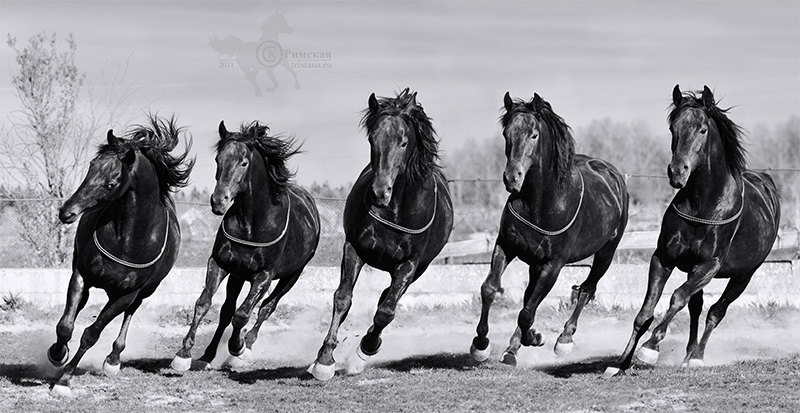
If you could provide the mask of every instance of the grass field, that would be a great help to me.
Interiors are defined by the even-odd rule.
[[[515,303],[501,303],[493,313],[491,325],[494,353],[489,363],[477,364],[467,353],[479,309],[476,305],[400,309],[397,318],[384,335],[384,346],[362,375],[352,376],[340,373],[326,384],[313,380],[304,370],[314,359],[329,322],[329,304],[312,308],[288,307],[280,310],[262,331],[249,364],[235,371],[226,370],[175,372],[168,367],[185,331],[186,310],[145,307],[134,319],[120,375],[108,378],[97,373],[120,322],[113,323],[86,357],[72,383],[74,398],[65,400],[51,398],[43,354],[52,341],[59,309],[34,310],[23,305],[0,318],[0,411],[424,411],[547,411],[570,412],[607,411],[800,411],[800,333],[796,327],[800,309],[769,304],[734,308],[712,338],[706,357],[709,367],[689,370],[680,368],[688,323],[685,313],[677,317],[663,345],[658,367],[637,367],[624,376],[608,380],[598,378],[626,343],[635,310],[589,305],[579,326],[575,352],[562,360],[552,354],[552,345],[570,309],[565,305],[542,308],[535,324],[549,342],[542,348],[522,348],[517,369],[495,362],[514,327],[517,308]],[[366,309],[351,314],[340,335],[341,343],[336,353],[340,368],[345,365],[371,318]],[[203,325],[193,354],[198,357],[209,338],[213,324]],[[89,307],[79,316],[76,339],[98,309]]]

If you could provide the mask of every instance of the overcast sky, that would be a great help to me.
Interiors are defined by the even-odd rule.
[[[686,1],[476,2],[449,1],[335,2],[72,2],[1,2],[0,7],[0,34],[16,36],[22,47],[35,32],[74,33],[78,47],[78,64],[87,74],[88,87],[102,85],[101,71],[129,61],[127,80],[136,90],[132,98],[133,118],[140,121],[144,109],[177,116],[194,137],[197,165],[191,181],[199,187],[213,187],[214,164],[211,149],[220,119],[230,126],[257,119],[269,123],[274,131],[293,133],[304,142],[305,153],[292,160],[301,184],[327,180],[336,185],[353,181],[368,160],[368,144],[357,124],[370,92],[386,96],[408,85],[419,92],[418,100],[433,119],[445,151],[459,147],[467,138],[492,139],[498,136],[497,120],[504,92],[527,98],[538,91],[575,130],[595,119],[638,120],[666,134],[665,116],[674,84],[694,89],[709,85],[726,106],[736,105],[730,116],[745,127],[762,122],[772,124],[800,114],[800,2],[729,1],[709,2]],[[276,44],[285,51],[321,53],[329,67],[296,69],[299,88],[295,90],[293,77],[282,66],[274,69],[279,85],[259,98],[236,61],[211,47],[211,38],[233,36],[253,48],[238,55],[259,56],[269,64],[268,49]],[[13,51],[4,44],[0,48],[0,108],[4,115],[19,107],[9,83],[13,68]],[[281,12],[288,28],[266,43],[262,41],[262,25],[270,32],[279,29],[275,12]],[[266,71],[256,75],[262,91],[271,85]],[[301,64],[300,54],[283,60]]]

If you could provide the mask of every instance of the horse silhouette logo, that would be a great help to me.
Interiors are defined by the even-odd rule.
[[[261,25],[261,36],[259,41],[246,42],[235,36],[230,35],[221,39],[215,35],[210,37],[210,46],[222,56],[228,57],[235,61],[238,66],[244,73],[246,78],[254,87],[256,96],[262,96],[262,90],[257,79],[258,74],[262,71],[266,72],[271,82],[270,86],[264,89],[268,92],[273,92],[278,88],[279,84],[274,72],[277,67],[284,67],[293,77],[295,89],[300,89],[300,84],[295,71],[287,60],[279,39],[281,33],[291,35],[294,31],[288,23],[283,12],[276,12],[272,15]]]

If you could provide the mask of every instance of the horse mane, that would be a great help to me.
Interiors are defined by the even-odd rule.
[[[185,129],[176,125],[176,120],[174,115],[167,119],[154,114],[147,114],[147,124],[141,125],[135,125],[125,133],[124,138],[117,138],[111,143],[105,143],[98,146],[98,155],[109,153],[122,154],[132,149],[137,150],[154,166],[159,184],[159,194],[165,201],[170,200],[169,192],[187,186],[189,176],[194,165],[195,159],[187,160],[192,144],[191,136],[185,140],[186,144],[184,152],[176,156],[169,153],[177,146],[181,134],[186,134]]]
[[[501,118],[501,124],[504,129],[509,126],[514,116],[519,113],[528,113],[532,114],[547,127],[554,142],[553,149],[554,153],[551,159],[551,166],[556,175],[556,183],[562,187],[569,177],[572,167],[572,160],[575,153],[575,143],[571,129],[566,123],[563,118],[554,112],[550,103],[541,98],[535,93],[533,98],[527,102],[521,99],[514,99],[512,109],[503,114]]]
[[[239,132],[230,132],[216,143],[215,151],[219,153],[226,143],[232,141],[242,142],[262,156],[266,164],[270,192],[273,202],[279,201],[279,197],[285,193],[288,186],[295,173],[288,168],[287,161],[294,155],[301,152],[299,147],[294,138],[268,134],[269,127],[253,120],[250,124],[241,124]]]
[[[415,129],[417,137],[415,150],[411,153],[406,170],[411,181],[418,182],[432,172],[437,172],[441,170],[438,164],[440,157],[438,153],[438,143],[435,130],[429,118],[421,105],[417,102],[413,107],[407,108],[415,99],[416,93],[411,93],[408,87],[393,97],[377,97],[378,110],[373,112],[367,107],[363,112],[363,116],[360,125],[370,133],[377,127],[378,120],[384,116],[399,116]]]
[[[702,91],[695,92],[691,91],[682,92],[683,98],[678,105],[672,104],[668,119],[670,124],[677,120],[680,113],[687,108],[695,108],[703,110],[715,123],[720,134],[727,166],[732,174],[741,174],[746,168],[747,163],[746,156],[747,152],[743,144],[742,136],[744,132],[743,129],[728,118],[727,113],[731,108],[727,108],[723,109],[717,106],[716,102],[709,106],[705,105],[702,98]]]

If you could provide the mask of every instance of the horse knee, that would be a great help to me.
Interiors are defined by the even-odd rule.
[[[481,298],[484,304],[492,304],[498,290],[495,286],[487,281],[482,284],[481,289]]]
[[[528,329],[533,323],[533,313],[527,309],[524,309],[520,311],[518,318],[518,324],[520,328],[524,331]]]
[[[726,314],[727,310],[727,305],[720,303],[716,303],[710,307],[708,312],[707,319],[707,324],[711,324],[716,325],[723,319]]]
[[[635,331],[640,331],[648,329],[653,320],[653,315],[641,312],[634,318],[634,327]]]
[[[83,334],[82,334],[80,343],[80,347],[86,349],[92,347],[98,341],[100,333],[103,330],[93,325],[91,325],[85,329]]]

